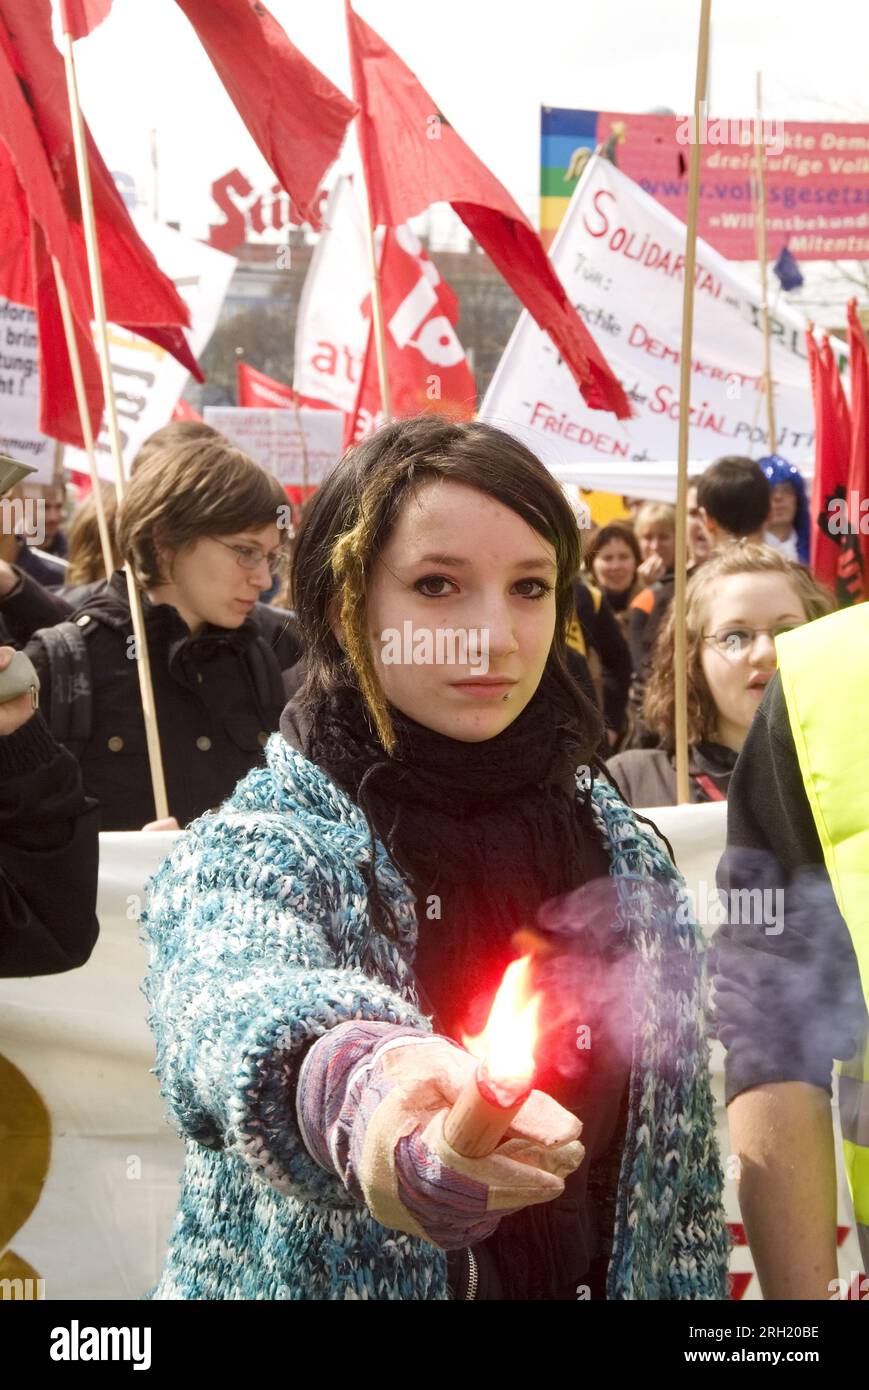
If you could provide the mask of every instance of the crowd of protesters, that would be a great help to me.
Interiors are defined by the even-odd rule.
[[[341,1297],[341,1279],[307,1253],[308,1208],[328,1220],[337,1251],[368,1298],[562,1299],[582,1285],[593,1298],[724,1298],[728,1254],[704,1043],[703,971],[693,946],[676,994],[655,961],[684,938],[676,868],[634,809],[676,804],[673,600],[677,570],[685,567],[690,800],[724,801],[744,747],[777,664],[776,638],[832,612],[833,600],[806,568],[807,510],[800,474],[782,459],[721,458],[690,483],[686,554],[678,555],[673,507],[635,498],[625,516],[581,536],[567,497],[527,449],[491,427],[420,420],[391,424],[345,456],[295,528],[282,486],[217,432],[198,423],[166,426],[137,455],[123,500],[103,491],[114,571],[106,577],[94,499],[83,500],[64,535],[59,494],[45,491],[44,554],[15,534],[0,555],[0,679],[17,647],[30,659],[39,688],[1,703],[0,974],[37,976],[85,964],[94,944],[98,830],[189,829],[152,884],[148,994],[164,1093],[189,1143],[179,1215],[156,1298],[213,1298]],[[548,1054],[536,1110],[513,1125],[526,1167],[498,1157],[461,1164],[427,1121],[459,1093],[471,1061],[454,1043],[535,916],[536,941],[553,996],[553,1037],[575,1010],[578,969],[600,1041],[591,1064]],[[426,615],[437,627],[465,612],[465,584],[474,604],[485,593],[496,675],[444,683],[443,671],[393,670],[373,653],[371,626]],[[728,1100],[778,1080],[755,1021],[738,1002],[754,981],[752,942],[723,933],[721,1035],[732,1049]],[[848,1009],[798,1072],[812,1087],[863,1020],[843,927],[828,890],[825,901]],[[157,821],[127,577],[140,593],[170,815]],[[610,921],[621,876],[648,899],[614,953]],[[239,1259],[212,1259],[208,1212],[222,1201]],[[688,1176],[669,1225],[655,1220],[674,1155]],[[406,993],[413,901],[439,904],[437,933],[415,919],[414,998]],[[616,1018],[628,970],[645,978],[643,1019]],[[658,1090],[655,1106],[631,1090],[632,1055]],[[645,1182],[627,1186],[622,1155],[643,1150]],[[691,1120],[676,1136],[660,1117],[667,1105]],[[397,1125],[414,1141],[378,1158]],[[383,1228],[421,1238],[422,1246],[384,1241]],[[219,1133],[224,1108],[238,1114],[238,1133]],[[595,770],[584,792],[575,779],[580,763]],[[734,849],[726,870],[737,883],[743,870]],[[236,1162],[249,1143],[259,1156],[253,1166]],[[767,1241],[773,1284],[779,1247]],[[232,1051],[247,1038],[256,1057]]]
[[[182,827],[226,798],[246,772],[262,763],[264,746],[305,675],[302,649],[290,597],[291,510],[277,481],[202,422],[175,422],[156,432],[137,453],[123,504],[106,485],[101,498],[113,552],[113,572],[107,581],[94,495],[84,496],[64,527],[63,491],[56,487],[39,489],[42,524],[38,548],[19,535],[4,536],[0,548],[0,636],[7,646],[26,650],[41,682],[39,730],[75,761],[89,824],[108,830]],[[830,610],[832,601],[805,569],[807,506],[800,473],[783,459],[724,458],[690,481],[688,498],[687,611],[690,798],[701,801],[726,797],[729,776],[775,662],[774,635]],[[583,531],[583,566],[574,578],[565,654],[569,672],[604,717],[600,752],[630,805],[649,806],[675,803],[672,604],[676,565],[675,509],[666,503],[627,499],[625,518]],[[157,822],[124,565],[129,566],[141,592],[170,818]]]

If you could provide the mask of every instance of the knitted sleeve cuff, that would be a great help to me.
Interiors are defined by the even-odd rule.
[[[242,1042],[229,1088],[226,1143],[276,1189],[303,1199],[324,1200],[349,1206],[354,1200],[338,1177],[313,1157],[303,1138],[296,1110],[296,1088],[301,1067],[313,1043],[344,1022],[359,1020],[386,1024],[410,1033],[430,1033],[430,1022],[396,992],[358,972],[320,969],[293,973],[292,990],[286,989],[259,1013],[261,1021]]]
[[[7,778],[29,774],[52,761],[61,750],[38,710],[16,730],[10,734],[0,735],[0,777]]]

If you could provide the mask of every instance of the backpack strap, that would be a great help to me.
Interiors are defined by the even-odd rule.
[[[92,681],[90,661],[83,632],[75,622],[68,621],[38,630],[33,636],[41,642],[48,664],[50,697],[49,726],[54,737],[68,748],[76,757],[80,755],[91,736],[93,717]]]

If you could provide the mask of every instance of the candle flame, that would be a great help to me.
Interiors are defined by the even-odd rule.
[[[531,973],[532,957],[528,955],[511,962],[507,968],[492,1005],[486,1025],[481,1033],[473,1037],[463,1034],[463,1043],[469,1052],[485,1064],[487,1074],[493,1080],[532,1079],[535,1069],[534,1053],[538,1032],[538,1014],[542,999],[540,992],[531,994]]]

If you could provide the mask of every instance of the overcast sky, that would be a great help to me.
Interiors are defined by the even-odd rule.
[[[465,140],[507,186],[537,226],[540,105],[640,111],[665,106],[685,113],[692,103],[700,0],[386,0],[358,0],[355,8],[407,62]],[[83,107],[109,167],[135,177],[141,197],[151,198],[150,130],[156,129],[160,176],[160,216],[201,237],[215,214],[208,191],[213,180],[238,165],[256,186],[273,182],[186,19],[173,0],[116,0],[107,22],[75,47]],[[752,116],[756,69],[763,72],[766,115],[787,119],[868,120],[869,5],[863,0],[713,0],[710,116]],[[295,44],[346,93],[351,89],[342,0],[269,0],[269,7]]]

